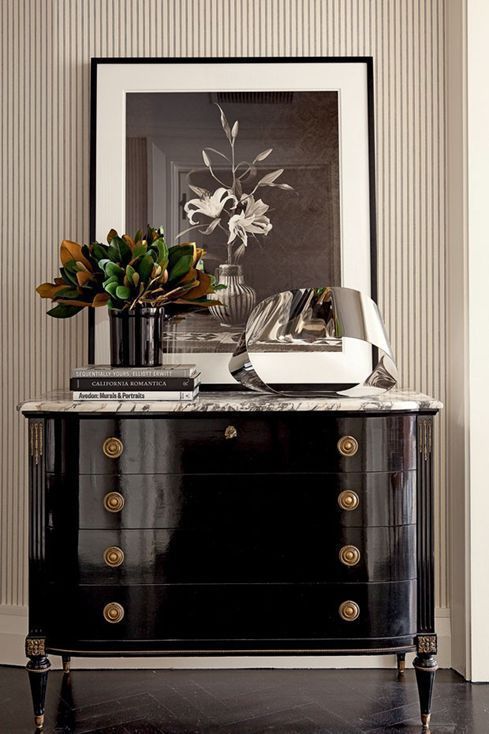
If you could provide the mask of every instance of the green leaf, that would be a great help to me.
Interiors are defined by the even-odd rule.
[[[78,282],[75,275],[71,273],[64,267],[60,267],[60,273],[64,281],[68,284],[75,285],[73,286],[78,287]]]
[[[122,275],[124,274],[124,270],[117,263],[113,262],[108,262],[105,267],[104,269],[107,276]]]
[[[118,247],[120,255],[120,261],[125,264],[129,262],[132,258],[133,254],[131,249],[124,239],[115,236],[111,242],[111,247]]]
[[[144,243],[140,242],[134,249],[133,254],[133,258],[134,258],[145,255],[147,251],[147,243]]]
[[[174,263],[172,267],[169,266],[169,282],[174,281],[184,276],[188,272],[192,265],[193,259],[193,253],[187,255],[183,255]]]
[[[133,277],[136,272],[134,268],[130,265],[127,265],[126,270],[126,276],[129,281],[133,281]]]
[[[59,304],[47,312],[47,314],[55,318],[68,318],[78,313],[83,307]]]
[[[165,269],[168,263],[169,251],[167,246],[163,238],[159,238],[153,243],[153,247],[156,247],[158,254],[157,260],[158,264],[162,266],[162,269]]]
[[[99,243],[94,243],[92,247],[93,256],[98,262],[99,266],[101,266],[101,261],[107,259],[107,254],[108,248],[103,245]]]
[[[128,300],[130,297],[130,290],[128,287],[124,286],[117,286],[116,289],[116,297],[121,300]]]
[[[134,238],[134,240],[136,243],[142,240],[143,238],[143,234],[142,230],[138,230],[135,235]]]
[[[104,288],[107,284],[116,282],[114,283],[120,284],[120,280],[119,276],[115,275],[112,275],[103,282]]]
[[[118,282],[105,282],[103,286],[106,292],[108,292],[111,296],[116,297],[116,291],[119,286]]]
[[[153,258],[149,252],[141,261],[139,268],[139,273],[140,277],[143,282],[147,282],[149,280],[154,264]]]
[[[72,288],[68,287],[60,290],[56,293],[56,300],[59,298],[66,298],[71,299],[76,298],[80,298],[80,292],[78,288]]]
[[[114,238],[108,248],[107,253],[108,258],[113,262],[116,263],[120,262],[121,258],[119,248],[117,244],[113,244],[115,240],[115,242],[116,242],[115,238]]]

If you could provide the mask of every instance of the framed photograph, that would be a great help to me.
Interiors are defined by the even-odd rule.
[[[205,386],[230,388],[235,383],[227,366],[252,309],[261,300],[284,290],[344,285],[376,299],[376,252],[372,79],[372,59],[352,58],[182,59],[92,59],[91,196],[91,240],[104,241],[110,228],[131,234],[147,225],[164,226],[168,245],[191,241],[205,249],[204,268],[217,278],[219,305],[193,312],[169,322],[167,362],[197,363]],[[345,385],[362,381],[372,368],[372,351],[363,342],[331,339],[330,384]],[[99,364],[109,362],[108,316],[97,312],[90,319],[89,360]],[[307,374],[290,375],[290,382],[307,383]]]

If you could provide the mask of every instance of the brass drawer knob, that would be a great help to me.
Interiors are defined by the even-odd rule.
[[[112,567],[117,567],[121,565],[124,561],[124,553],[121,548],[116,546],[112,546],[105,549],[103,556],[106,565]]]
[[[359,497],[357,493],[352,490],[343,490],[338,496],[338,504],[340,508],[344,510],[349,511],[356,509],[359,505]]]
[[[353,436],[342,436],[337,443],[337,447],[340,454],[349,457],[355,455],[357,452],[359,447],[358,442]]]
[[[121,440],[115,437],[109,437],[104,441],[102,449],[104,454],[109,458],[114,459],[120,457],[123,452],[124,448],[123,444]]]
[[[117,623],[121,622],[124,617],[125,612],[121,604],[115,602],[111,602],[106,604],[103,610],[103,615],[105,620],[110,623]]]
[[[231,425],[230,425],[226,427],[224,434],[226,439],[232,439],[237,438],[238,433],[236,427]]]
[[[342,602],[339,608],[339,614],[341,618],[345,621],[353,621],[357,619],[360,614],[360,610],[359,606],[356,602],[349,600]]]
[[[124,497],[118,492],[109,492],[109,493],[105,495],[104,500],[104,507],[107,511],[115,513],[119,512],[123,509],[125,502]]]
[[[340,549],[339,554],[339,558],[341,562],[345,565],[350,566],[354,566],[358,564],[360,560],[361,556],[359,549],[353,545],[345,545]]]

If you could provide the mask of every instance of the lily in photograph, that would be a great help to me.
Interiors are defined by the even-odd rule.
[[[237,263],[246,250],[250,236],[254,239],[266,236],[272,228],[272,223],[266,213],[271,208],[260,198],[255,198],[255,193],[260,189],[268,187],[290,191],[294,190],[291,186],[278,180],[282,175],[285,169],[278,169],[270,171],[257,180],[258,168],[273,152],[273,148],[267,148],[256,155],[253,160],[236,162],[236,141],[239,130],[239,122],[230,125],[221,107],[217,105],[219,110],[222,128],[230,146],[230,151],[228,155],[214,148],[207,147],[203,149],[202,156],[207,172],[220,185],[213,193],[207,189],[189,184],[189,188],[198,196],[185,203],[184,208],[190,227],[179,233],[179,237],[196,228],[203,236],[208,235],[218,228],[226,234],[228,264]],[[226,161],[229,165],[229,178],[227,182],[223,180],[228,174],[225,170],[217,170],[212,158],[216,156]]]

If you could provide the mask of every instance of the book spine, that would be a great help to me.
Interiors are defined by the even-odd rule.
[[[196,378],[179,377],[157,378],[150,378],[146,377],[142,378],[135,377],[127,378],[117,376],[112,378],[96,377],[72,377],[70,380],[70,390],[75,391],[141,391],[145,392],[154,391],[193,391],[199,383]]]
[[[191,391],[168,391],[164,392],[148,391],[73,391],[73,401],[145,401],[149,402],[154,401],[182,401],[194,399],[198,393],[198,389]]]
[[[95,378],[100,379],[127,378],[162,379],[170,377],[187,378],[195,379],[199,375],[195,367],[177,368],[170,368],[118,368],[94,369],[76,368],[72,370],[71,378]]]

